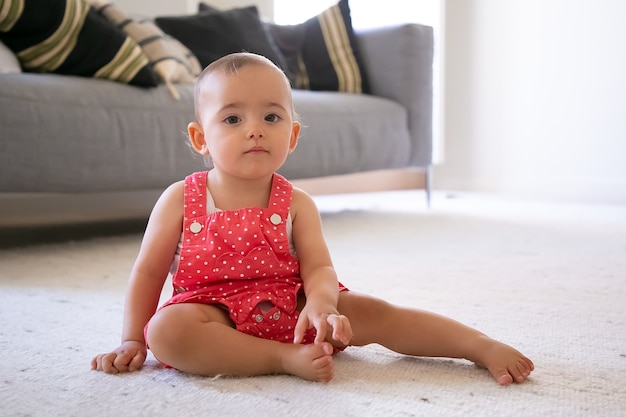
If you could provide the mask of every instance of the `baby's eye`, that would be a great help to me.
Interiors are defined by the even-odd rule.
[[[235,124],[239,122],[240,120],[241,119],[237,116],[232,115],[234,116],[229,116],[224,119],[224,122],[228,124]]]
[[[279,116],[276,114],[267,114],[269,115],[265,116],[265,120],[269,122],[276,122],[280,120],[280,116]]]

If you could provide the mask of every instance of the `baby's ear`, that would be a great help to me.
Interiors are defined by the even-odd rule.
[[[294,121],[292,125],[292,129],[290,141],[290,153],[294,151],[298,143],[299,133],[300,133],[301,125],[298,121]]]
[[[205,140],[204,135],[202,128],[200,124],[196,122],[192,122],[188,124],[188,133],[190,141],[194,149],[200,154],[205,156],[209,154],[209,151]]]

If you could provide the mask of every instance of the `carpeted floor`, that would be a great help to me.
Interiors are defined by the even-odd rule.
[[[150,356],[142,371],[116,377],[89,370],[92,355],[115,347],[119,340],[125,282],[140,241],[139,233],[0,250],[0,416],[413,416],[626,416],[626,207],[531,203],[477,195],[435,196],[433,209],[425,209],[422,192],[392,192],[363,195],[318,197],[328,241],[341,279],[350,288],[380,296],[392,302],[428,309],[453,317],[517,347],[535,361],[536,369],[528,383],[500,388],[485,371],[459,360],[402,357],[377,346],[350,348],[336,357],[336,378],[328,384],[312,383],[288,376],[202,378],[164,369]]]

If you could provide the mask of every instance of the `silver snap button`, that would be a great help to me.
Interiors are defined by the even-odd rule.
[[[277,225],[281,223],[282,221],[282,219],[280,215],[276,213],[274,214],[272,214],[270,218],[270,222],[275,225]]]
[[[255,321],[259,323],[263,321],[263,318],[261,314],[257,314],[255,317]]]
[[[196,221],[194,221],[190,226],[190,231],[193,233],[198,233],[202,230],[203,226],[202,224]]]
[[[279,313],[278,311],[273,314],[273,319],[276,321],[278,321],[280,317],[280,311]]]

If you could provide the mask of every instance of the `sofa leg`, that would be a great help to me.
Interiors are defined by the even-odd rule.
[[[433,167],[432,165],[428,165],[426,169],[425,184],[426,198],[427,208],[431,209],[431,201],[432,183],[433,171]]]

